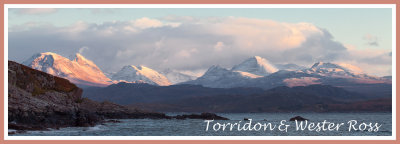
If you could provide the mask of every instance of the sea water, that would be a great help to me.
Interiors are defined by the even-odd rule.
[[[176,120],[178,119],[120,119],[121,123],[110,123],[100,124],[93,127],[69,127],[56,130],[42,131],[29,131],[22,133],[14,134],[9,136],[392,136],[392,113],[216,113],[218,115],[231,119],[229,120],[215,120],[208,123],[204,120],[196,119]],[[318,131],[314,128],[308,129],[308,125],[303,127],[304,130],[298,128],[300,121],[297,122],[289,121],[289,119],[295,116],[300,116],[309,119],[308,124],[312,123],[317,124],[326,121],[337,125],[343,123],[338,130],[325,130],[321,129]],[[235,123],[245,127],[249,121],[243,118],[251,119],[252,127],[257,123],[264,124],[276,125],[275,129],[263,129],[255,130],[243,129],[239,130],[236,124],[232,130],[227,127],[223,131],[221,125],[224,124],[230,124],[230,126]],[[369,123],[372,125],[377,124],[381,127],[376,131],[368,131],[367,127]],[[283,123],[288,126],[286,130],[277,128]],[[191,114],[189,113],[167,113],[167,115],[173,116],[181,114]],[[352,126],[350,122],[358,122]],[[361,126],[359,124],[366,124]],[[360,128],[365,130],[358,130]]]

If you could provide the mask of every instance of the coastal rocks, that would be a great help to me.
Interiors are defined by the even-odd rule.
[[[137,109],[133,107],[123,106],[109,102],[101,102],[101,103],[90,100],[86,98],[84,98],[83,97],[81,105],[80,103],[80,108],[83,109],[93,112],[105,119],[141,119],[145,118],[154,119],[170,119],[171,117],[164,115],[166,114],[154,112],[149,112]]]
[[[27,130],[43,130],[43,127],[39,126],[32,126],[21,124],[9,123],[8,126],[9,130],[10,129],[16,130],[12,132],[17,133],[18,131],[21,132]]]
[[[166,119],[171,118],[164,114],[141,111],[136,109],[118,105],[108,102],[98,103],[81,97],[82,93],[82,89],[71,83],[68,80],[51,75],[25,66],[11,61],[8,61],[8,123],[9,129],[20,130],[18,131],[29,130],[48,130],[49,128],[56,129],[63,127],[71,127],[75,126],[84,127],[93,126],[100,123],[105,119],[141,118]]]
[[[8,114],[9,128],[19,130],[44,130],[48,128],[55,128],[71,126],[91,126],[101,119],[95,116],[88,117],[89,113],[81,111],[78,103],[81,98],[82,90],[75,85],[64,79],[50,75],[46,73],[32,69],[17,63],[9,61],[8,64],[9,67],[8,72],[9,76],[8,95]]]
[[[178,115],[173,117],[173,118],[180,119],[196,119],[211,120],[229,120],[228,118],[222,117],[217,115],[213,113],[201,113],[200,115],[198,114],[182,115]]]
[[[295,120],[300,121],[306,121],[307,120],[308,122],[308,119],[306,119],[300,116],[295,116],[297,117],[290,118],[290,121],[297,121]]]

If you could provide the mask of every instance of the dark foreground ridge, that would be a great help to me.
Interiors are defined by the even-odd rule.
[[[97,102],[81,97],[82,93],[82,89],[71,83],[68,80],[51,75],[25,66],[11,61],[8,61],[8,125],[9,129],[22,130],[46,130],[49,128],[57,129],[62,127],[87,126],[93,126],[105,122],[110,122],[105,119],[141,119],[145,118],[156,119],[170,119],[175,117],[168,116],[163,113],[151,112],[144,111],[131,107],[123,106],[109,102]],[[216,119],[223,118],[209,113],[196,116],[187,116],[187,118]]]
[[[93,126],[106,119],[129,118],[170,118],[162,113],[147,112],[106,102],[100,103],[81,98],[82,89],[71,83],[68,80],[51,75],[25,66],[11,61],[8,61],[8,84],[8,114],[9,128],[19,130],[44,130],[48,128],[53,128],[57,129],[61,127],[78,126]]]

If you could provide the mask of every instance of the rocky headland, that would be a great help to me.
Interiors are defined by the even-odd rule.
[[[82,97],[82,89],[65,79],[42,72],[17,63],[12,61],[8,61],[8,128],[20,131],[31,130],[47,130],[48,128],[57,129],[63,127],[88,126],[93,126],[105,122],[109,122],[105,119],[139,119],[144,118],[157,119],[161,119],[182,118],[180,117],[167,116],[163,113],[151,112],[141,110],[131,107],[123,106],[109,102],[96,102]],[[187,118],[194,118],[207,119],[211,118],[224,119],[216,115],[207,113],[199,115],[181,116]]]

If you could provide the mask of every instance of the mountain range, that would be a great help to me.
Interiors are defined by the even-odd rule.
[[[265,67],[272,65],[270,64],[261,63],[265,60],[259,60],[259,57],[253,57],[238,65],[234,66],[231,70],[217,66],[210,67],[204,75],[194,80],[181,83],[182,84],[186,84],[201,85],[206,87],[221,88],[244,87],[258,87],[268,89],[280,86],[287,86],[291,87],[296,86],[304,86],[316,84],[320,84],[338,86],[351,86],[363,84],[386,84],[391,85],[391,79],[373,76],[363,73],[361,69],[355,66],[348,64],[341,64],[317,62],[311,68],[306,68],[292,64],[280,65],[281,69],[278,71],[271,73],[266,72]],[[264,72],[261,76],[261,72]]]
[[[169,69],[160,72],[142,65],[137,66],[129,65],[122,67],[120,71],[112,74],[105,74],[91,61],[85,58],[81,54],[76,54],[74,58],[69,59],[54,53],[47,52],[33,55],[30,59],[26,60],[23,64],[35,69],[68,79],[72,82],[81,86],[102,86],[102,87],[121,82],[134,83],[147,83],[153,85],[164,86],[184,84],[201,85],[205,87],[218,88],[251,87],[259,87],[264,89],[268,89],[279,86],[287,86],[291,87],[298,86],[304,86],[316,84],[320,84],[338,86],[348,86],[364,84],[368,85],[373,84],[391,84],[391,79],[387,77],[378,77],[369,75],[365,73],[358,67],[348,64],[327,63],[319,62],[315,63],[312,67],[308,68],[294,64],[273,64],[266,59],[258,56],[251,57],[236,65],[229,69],[214,65],[209,68],[202,76],[198,77],[185,74],[175,70]]]
[[[128,65],[121,68],[118,72],[105,74],[93,62],[78,54],[69,59],[54,53],[48,52],[34,55],[22,64],[37,70],[67,79],[83,88],[83,97],[101,102],[108,101],[119,104],[143,108],[156,111],[221,112],[255,112],[312,111],[322,112],[327,111],[390,111],[392,91],[391,77],[378,77],[366,74],[359,68],[350,64],[317,62],[309,68],[293,64],[273,64],[266,59],[258,56],[251,57],[236,65],[231,68],[226,68],[216,65],[211,66],[202,76],[198,77],[185,74],[173,69],[169,69],[159,72],[143,65]],[[355,107],[355,105],[367,105],[371,107]]]
[[[78,53],[72,58],[67,58],[55,53],[49,52],[45,52],[36,54],[22,63],[23,64],[32,68],[38,70],[60,77],[65,78],[78,85],[82,87],[93,86],[99,86],[103,87],[111,84],[120,82],[141,83],[146,83],[161,86],[165,86],[187,81],[196,79],[197,77],[181,73],[178,71],[170,69],[167,69],[161,72],[161,73],[148,67],[140,65],[139,66],[129,65],[122,67],[121,70],[115,73],[103,73],[98,66]]]

